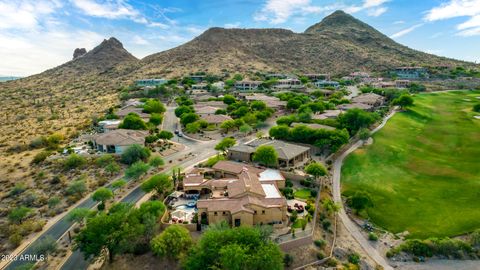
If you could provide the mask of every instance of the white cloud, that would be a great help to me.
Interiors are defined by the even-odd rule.
[[[57,9],[61,7],[61,2],[50,0],[41,0],[37,1],[33,0],[13,1],[6,1],[0,0],[0,29],[30,29],[38,27],[39,25]]]
[[[359,12],[363,10],[366,10],[368,16],[377,17],[385,13],[388,9],[388,8],[381,5],[385,4],[391,0],[364,0],[361,5],[354,5],[345,7],[344,10],[349,13],[355,13]]]
[[[457,25],[457,30],[461,30],[456,35],[463,36],[471,36],[480,35],[480,0],[451,0],[427,11],[424,20],[431,22],[441,20],[449,19],[459,17],[469,17],[469,19],[461,24]]]
[[[139,12],[125,2],[117,0],[118,1],[107,1],[100,3],[95,0],[72,0],[72,3],[84,13],[87,15],[97,17],[102,17],[111,19],[126,18],[134,18],[139,17]]]
[[[388,9],[387,7],[378,7],[380,8],[369,9],[367,12],[368,15],[373,17],[377,17],[385,13]]]
[[[292,16],[303,16],[311,14],[319,14],[324,12],[331,11],[341,6],[338,5],[318,6],[313,6],[310,0],[267,0],[267,1],[261,10],[257,11],[254,15],[254,20],[259,21],[267,21],[273,24],[280,24],[285,22]]]
[[[241,24],[240,22],[236,22],[234,23],[230,23],[224,24],[224,27],[227,28],[239,28]]]
[[[422,26],[424,25],[422,24],[417,24],[402,30],[390,36],[390,38],[397,38],[401,37],[405,35]]]
[[[146,45],[151,44],[148,41],[141,37],[137,35],[136,35],[132,38],[132,42],[137,45]]]
[[[399,21],[396,21],[392,24],[403,24],[406,22],[402,20],[397,20]]]
[[[167,29],[170,27],[166,24],[157,22],[152,22],[150,23],[146,26],[151,27],[157,27],[161,29]]]
[[[0,74],[15,75],[25,76],[41,72],[45,70],[59,65],[72,59],[74,49],[80,47],[84,47],[88,50],[99,44],[105,38],[95,32],[79,30],[52,30],[44,32],[31,32],[21,35],[14,33],[0,32],[0,59],[2,59],[0,66]]]

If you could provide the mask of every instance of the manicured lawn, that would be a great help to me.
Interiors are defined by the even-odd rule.
[[[304,188],[299,190],[298,190],[294,192],[294,197],[297,198],[305,200],[312,198],[310,189],[306,188]]]
[[[480,102],[480,91],[457,91],[451,92],[415,95],[415,106],[408,111],[396,114],[382,130],[374,135],[374,144],[356,151],[346,159],[342,171],[342,187],[344,193],[350,194],[357,190],[364,190],[370,193],[374,206],[366,211],[374,223],[395,233],[409,231],[411,238],[425,238],[433,236],[452,236],[467,233],[480,227],[480,120],[474,119],[473,115],[480,115],[471,111],[473,104]]]

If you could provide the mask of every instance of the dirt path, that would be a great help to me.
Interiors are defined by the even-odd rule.
[[[386,270],[393,270],[393,269],[382,255],[380,255],[377,249],[375,249],[363,235],[361,231],[351,220],[346,213],[343,204],[341,196],[341,187],[340,183],[341,173],[341,167],[344,159],[351,153],[363,145],[363,141],[359,140],[347,150],[334,162],[333,169],[333,195],[334,201],[342,206],[338,214],[339,219],[341,220],[347,230],[360,245],[366,254],[379,265],[380,265]],[[371,135],[375,133],[385,126],[388,120],[395,114],[395,110],[384,118],[381,124],[371,132]]]

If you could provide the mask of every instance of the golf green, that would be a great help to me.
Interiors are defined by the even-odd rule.
[[[450,91],[451,92],[417,94],[414,98],[415,104],[407,111],[398,113],[388,121],[385,127],[374,135],[372,144],[356,151],[347,157],[342,168],[342,193],[351,194],[357,190],[363,190],[369,193],[374,205],[366,210],[371,221],[381,227],[395,233],[409,231],[409,238],[421,238],[458,235],[470,232],[480,227],[480,120],[473,117],[480,114],[472,111],[473,105],[480,102],[480,91]]]

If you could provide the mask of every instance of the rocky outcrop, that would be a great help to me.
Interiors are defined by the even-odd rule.
[[[74,51],[73,55],[73,59],[75,59],[81,56],[82,56],[87,53],[86,49],[84,48],[76,48]]]

